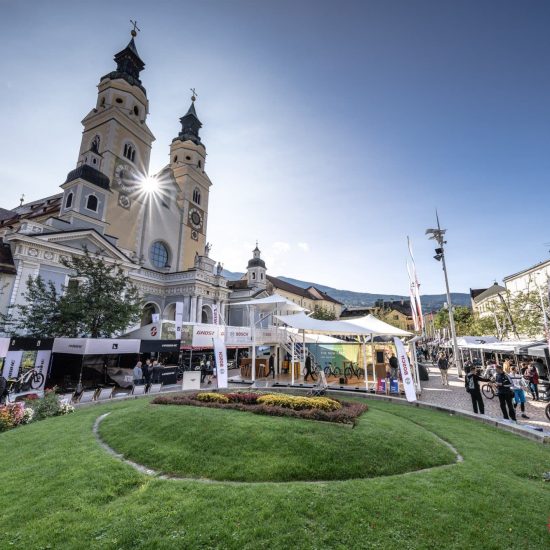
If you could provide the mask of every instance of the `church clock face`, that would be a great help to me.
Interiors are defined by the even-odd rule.
[[[126,195],[121,193],[120,195],[119,193],[118,204],[122,207],[128,209],[131,205],[131,201],[129,197]]]
[[[203,223],[203,217],[201,213],[198,209],[194,208],[190,208],[188,218],[190,226],[196,230],[198,230],[202,229]]]
[[[121,191],[125,193],[128,193],[135,190],[137,179],[137,175],[134,168],[129,165],[125,163],[121,163],[116,166],[114,174],[114,186]]]

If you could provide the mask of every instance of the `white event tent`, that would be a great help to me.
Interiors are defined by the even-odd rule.
[[[365,384],[368,391],[368,383],[366,359],[365,337],[369,335],[373,352],[373,362],[374,364],[374,336],[396,336],[401,337],[412,336],[411,333],[388,324],[370,315],[360,318],[342,321],[329,321],[314,319],[302,312],[294,315],[276,315],[275,318],[287,325],[301,332],[305,343],[305,334],[345,335],[359,337],[362,344],[365,375]],[[416,382],[418,387],[418,376],[416,362],[416,358],[412,352]],[[373,374],[376,385],[376,372],[373,364]],[[294,382],[294,377],[292,377],[292,385]]]

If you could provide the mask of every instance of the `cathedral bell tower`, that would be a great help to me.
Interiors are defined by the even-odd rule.
[[[146,123],[149,105],[145,89],[139,76],[145,65],[137,51],[135,41],[137,28],[135,24],[128,45],[113,57],[117,68],[100,78],[96,105],[82,121],[84,128],[76,169],[71,172],[63,186],[65,193],[61,215],[70,218],[72,210],[84,200],[72,189],[78,183],[85,187],[97,187],[96,181],[100,181],[100,186],[106,196],[101,216],[105,232],[118,239],[118,246],[130,252],[135,252],[138,246],[140,221],[142,217],[144,198],[139,189],[148,173],[151,145],[155,138]],[[81,192],[90,194],[88,189]],[[68,200],[69,208],[65,208]]]
[[[212,184],[205,172],[206,149],[199,136],[199,131],[202,126],[195,109],[196,96],[193,89],[190,107],[185,115],[180,118],[181,130],[176,138],[172,142],[170,149],[170,167],[180,192],[180,206],[183,210],[182,226],[183,254],[179,269],[184,270],[194,267],[196,253],[202,256],[206,243],[209,191]]]
[[[261,258],[261,253],[258,247],[258,243],[256,243],[256,247],[253,251],[253,258],[248,262],[247,271],[248,286],[260,289],[266,289],[267,285],[266,271],[267,271],[265,263]]]

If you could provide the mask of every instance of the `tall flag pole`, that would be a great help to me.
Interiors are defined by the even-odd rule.
[[[411,309],[414,309],[413,320],[416,318],[415,325],[415,329],[424,335],[425,328],[420,297],[420,284],[418,279],[414,257],[412,250],[412,244],[410,239],[407,235],[407,240],[408,248],[411,260],[411,267],[409,272],[409,276],[411,288]]]

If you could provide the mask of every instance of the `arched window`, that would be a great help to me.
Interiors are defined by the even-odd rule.
[[[256,274],[254,271],[252,274],[252,279],[255,280],[256,278]]]
[[[100,139],[99,135],[96,135],[93,139],[90,147],[91,151],[97,154],[99,154]]]
[[[101,100],[101,105],[99,106],[104,107],[105,107],[106,99],[104,96]]]
[[[164,268],[169,267],[168,262],[169,258],[169,254],[167,246],[161,241],[156,241],[151,245],[150,252],[150,258],[151,262],[155,267],[160,268]]]
[[[135,161],[135,157],[136,153],[135,147],[132,145],[128,143],[124,145],[124,151],[123,153],[124,157],[133,162]]]
[[[201,194],[199,189],[197,188],[196,187],[193,191],[193,202],[194,202],[199,205],[200,205],[201,201]]]
[[[198,160],[198,168],[202,168],[202,165],[201,160]]]
[[[73,193],[71,192],[67,195],[66,199],[65,208],[67,209],[71,207],[72,206],[73,198]]]
[[[97,212],[98,208],[98,198],[94,195],[89,195],[87,199],[86,207],[87,209],[92,211]]]

